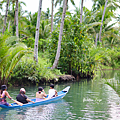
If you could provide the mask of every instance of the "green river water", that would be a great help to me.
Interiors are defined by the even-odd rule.
[[[105,83],[104,85],[103,78],[96,79],[87,81],[88,80],[84,80],[77,82],[69,82],[55,85],[55,88],[58,92],[67,86],[71,87],[67,95],[62,99],[52,103],[33,107],[20,108],[12,109],[4,109],[0,108],[0,120],[120,120],[120,98],[118,94],[109,86]],[[105,71],[106,75],[104,79],[113,79],[119,81],[120,79],[120,74],[119,70],[115,71]],[[31,99],[35,97],[35,94],[37,90],[37,86],[34,86],[30,87],[25,87],[27,97]],[[17,95],[19,92],[20,87],[15,88],[11,87],[13,88],[8,88],[8,91],[11,97],[15,99]],[[48,95],[49,86],[42,86]],[[13,102],[7,99],[7,100],[9,103]]]

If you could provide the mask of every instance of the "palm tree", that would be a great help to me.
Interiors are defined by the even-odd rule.
[[[32,51],[30,49],[29,50],[25,44],[19,42],[18,38],[14,36],[15,37],[4,36],[0,35],[0,85],[3,84],[7,84],[12,71],[16,65],[23,56],[28,53],[31,53]]]
[[[3,35],[6,27],[6,24],[8,12],[9,0],[7,0],[6,7],[6,9],[4,21],[3,31],[2,33]]]
[[[99,41],[101,41],[101,35],[103,22],[104,18],[105,12],[107,5],[108,0],[106,0],[103,13],[102,18],[101,24],[102,22],[100,29],[99,37]]]
[[[60,29],[59,38],[57,51],[56,55],[55,60],[51,69],[53,69],[57,68],[60,55],[61,45],[62,36],[63,32],[64,22],[66,11],[68,0],[65,0],[65,4],[64,5],[62,17],[61,22]]]
[[[15,13],[16,23],[16,36],[19,37],[18,26],[18,0],[16,0],[16,9]]]
[[[101,41],[101,35],[102,31],[103,21],[106,9],[106,8],[109,9],[109,12],[113,12],[114,11],[119,7],[120,7],[118,3],[116,3],[120,1],[118,0],[111,0],[113,1],[105,0],[91,0],[94,2],[93,7],[93,11],[95,11],[100,10],[101,6],[103,6],[105,3],[104,10],[102,15],[102,19],[100,28],[99,37],[99,41]],[[108,5],[107,6],[107,4],[108,4]],[[112,15],[112,17],[113,17],[113,16]]]
[[[53,31],[53,17],[54,5],[54,0],[52,0],[52,5],[51,18],[51,35]]]
[[[60,24],[61,20],[62,13],[63,11],[63,7],[59,7],[58,12],[56,12],[54,16],[54,20],[55,24]]]
[[[92,0],[93,2],[93,11],[98,10],[101,6],[105,5],[105,0]]]
[[[116,23],[116,22],[109,25],[107,25],[104,29],[105,32],[103,33],[102,37],[103,41],[103,45],[108,48],[110,48],[111,46],[111,48],[115,47],[119,47],[120,43],[119,39],[120,41],[119,31],[118,27],[114,27],[114,26]]]
[[[80,17],[80,23],[82,23],[82,19],[83,9],[83,0],[82,0],[81,4],[81,8]]]
[[[36,32],[35,39],[34,52],[34,59],[36,62],[37,64],[38,62],[38,46],[39,34],[40,20],[41,12],[42,4],[42,0],[40,0],[39,3],[38,15],[37,19]]]
[[[117,18],[118,23],[119,27],[118,29],[119,31],[119,37],[120,35],[120,13]]]
[[[3,19],[2,19],[3,17],[0,12],[0,19],[1,17],[0,24],[0,33],[2,33],[3,27]]]
[[[16,0],[9,0],[9,7],[10,9],[8,10],[8,14],[7,15],[5,15],[5,17],[4,17],[6,20],[3,21],[5,21],[8,20],[8,32],[10,30],[10,26],[12,26],[11,28],[12,28],[13,31],[13,36],[16,30],[18,30],[18,29],[16,29],[16,26],[18,26],[18,25],[15,25],[16,22],[16,15],[15,15],[16,12],[15,11],[17,10],[15,8],[16,8],[15,2],[17,2]],[[23,11],[22,11],[22,6],[21,6],[21,3],[24,5],[26,4],[24,2],[18,2],[18,8],[20,9],[18,11],[20,12],[18,14],[20,15],[18,16],[21,20],[22,16],[21,16],[21,13],[23,13]],[[3,5],[5,2],[8,2],[8,0],[4,0],[2,2]],[[5,22],[4,22],[4,27],[3,28],[5,28]],[[25,13],[25,12],[24,12]],[[7,18],[6,18],[7,17]],[[11,32],[11,31],[10,31]],[[17,32],[18,33],[18,32]]]
[[[58,17],[57,18],[59,19],[57,23],[59,22],[60,18],[61,14],[62,16],[63,7],[62,5],[60,8],[59,6],[58,12],[54,15]],[[54,4],[54,0],[52,0],[52,7],[51,20],[51,31],[53,28],[53,14]],[[61,5],[63,1],[63,5],[64,5],[64,0],[56,0],[55,3],[55,8],[59,3]],[[70,0],[70,2],[73,4],[71,5],[75,5],[74,0]],[[68,10],[68,5],[67,8]],[[56,15],[60,15],[58,16]],[[56,19],[56,21],[57,21],[57,20]]]

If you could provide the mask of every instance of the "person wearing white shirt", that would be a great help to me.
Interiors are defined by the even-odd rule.
[[[48,99],[49,97],[49,99],[54,97],[58,96],[57,93],[58,92],[54,89],[54,85],[52,83],[50,86],[49,93]]]

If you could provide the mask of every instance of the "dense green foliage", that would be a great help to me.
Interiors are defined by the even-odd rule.
[[[67,10],[65,19],[61,45],[60,59],[59,60],[58,67],[61,71],[48,69],[48,67],[52,67],[55,57],[57,49],[59,35],[61,15],[62,15],[62,7],[59,8],[57,13],[55,13],[54,18],[54,22],[52,35],[50,32],[51,26],[51,17],[49,7],[46,12],[42,11],[41,16],[40,26],[38,47],[39,55],[39,60],[37,66],[33,59],[33,51],[35,39],[35,33],[37,17],[37,12],[33,14],[27,12],[22,10],[22,6],[23,2],[19,2],[19,38],[13,37],[9,36],[15,36],[15,18],[14,20],[15,14],[15,1],[10,1],[10,4],[8,13],[6,30],[3,36],[2,31],[3,21],[4,15],[0,14],[1,19],[0,20],[0,70],[0,84],[7,83],[8,79],[11,75],[11,79],[9,79],[9,82],[15,84],[19,83],[23,84],[27,80],[38,82],[44,78],[48,81],[54,78],[57,78],[57,75],[64,74],[71,74],[71,72],[74,76],[85,77],[90,76],[94,74],[96,69],[103,69],[103,67],[120,68],[120,27],[114,26],[116,23],[120,26],[120,19],[119,15],[115,15],[115,10],[120,7],[116,2],[117,0],[112,1],[108,1],[108,4],[103,22],[102,35],[101,41],[96,40],[96,35],[99,33],[104,6],[105,0],[104,2],[93,0],[94,2],[92,10],[88,10],[88,9],[84,7],[83,10],[84,13],[83,16],[82,24],[79,23],[80,19],[80,9],[76,7],[74,14]],[[0,9],[4,8],[3,7],[3,3],[7,2],[2,0]],[[116,22],[111,24],[112,18],[116,18]],[[26,53],[32,53],[27,55]]]
[[[27,46],[23,43],[20,42],[18,38],[13,36],[13,38],[11,35],[11,37],[4,35],[5,36],[0,35],[0,84],[7,84],[7,83],[12,71],[16,65],[19,61],[25,54],[33,52],[30,50],[32,49],[27,48]]]
[[[43,83],[41,82],[45,83],[43,82],[51,80],[54,78],[57,78],[58,75],[62,75],[61,74],[59,70],[52,70],[48,69],[50,65],[50,63],[47,63],[46,58],[42,58],[42,55],[39,56],[41,56],[41,60],[39,57],[39,62],[37,65],[33,59],[33,56],[29,55],[28,55],[26,56],[25,56],[21,59],[12,72],[11,76],[11,80],[10,80],[12,84],[17,85],[25,85],[29,82],[27,81],[32,81],[32,83],[41,83],[39,82]]]

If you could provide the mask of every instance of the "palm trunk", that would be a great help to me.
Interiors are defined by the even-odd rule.
[[[83,0],[82,0],[81,4],[81,8],[80,17],[80,23],[82,23],[82,19],[83,9]]]
[[[101,35],[103,22],[104,17],[105,13],[105,12],[107,5],[108,0],[106,0],[104,9],[102,17],[102,21],[101,24],[102,22],[100,29],[99,37],[99,41],[101,41]]]
[[[4,22],[3,30],[2,34],[4,34],[5,31],[7,18],[8,12],[9,0],[7,0],[6,9],[5,17]]]
[[[39,6],[37,19],[36,32],[35,39],[34,52],[34,59],[36,62],[37,64],[38,62],[38,46],[39,34],[40,20],[41,13],[42,5],[42,0],[39,1]]]
[[[9,21],[8,27],[8,31],[9,33],[10,25],[10,19]]]
[[[19,37],[18,26],[18,0],[16,0],[16,9],[15,13],[16,21],[16,36]]]
[[[57,68],[60,55],[61,46],[62,36],[63,32],[64,22],[66,11],[68,0],[65,0],[65,4],[64,5],[62,17],[61,22],[60,29],[59,38],[57,51],[56,55],[55,60],[51,69],[53,69]]]
[[[16,23],[16,12],[15,10],[14,19],[14,27]]]
[[[95,44],[97,48],[97,44],[98,36],[98,32],[96,35]]]
[[[51,18],[51,35],[53,31],[53,12],[54,4],[54,0],[52,0],[52,5]]]

